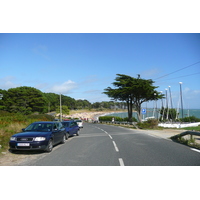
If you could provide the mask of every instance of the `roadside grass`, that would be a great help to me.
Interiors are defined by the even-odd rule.
[[[22,123],[14,122],[12,123],[11,123],[5,127],[4,128],[0,128],[0,143],[1,147],[0,149],[0,153],[4,151],[7,151],[9,148],[9,143],[10,137],[14,134],[18,132],[21,132],[21,129],[26,127],[28,125],[28,121],[27,123]]]
[[[35,115],[30,115],[26,116],[21,114],[16,114],[4,112],[1,112],[0,119],[0,157],[2,154],[2,152],[4,152],[8,151],[9,147],[9,142],[10,138],[12,135],[22,131],[22,128],[25,128],[30,124],[36,121],[52,121],[54,118],[52,116],[43,114]]]
[[[196,131],[200,131],[200,126],[196,126],[198,127],[186,127],[182,129],[187,130],[191,130],[192,132],[192,130]]]
[[[171,137],[171,141],[172,140],[175,142],[177,142],[184,145],[198,149],[200,149],[200,144],[195,141],[194,137],[190,137],[188,140],[188,138],[179,136],[179,137],[175,139],[174,137]]]

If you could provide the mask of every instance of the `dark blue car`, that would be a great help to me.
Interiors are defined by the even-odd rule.
[[[69,120],[67,121],[63,121],[61,122],[65,128],[67,133],[68,133],[69,136],[73,136],[74,134],[78,136],[79,134],[80,128],[77,123],[77,122],[73,120]]]
[[[21,130],[23,131],[23,132],[13,135],[10,139],[9,145],[11,151],[18,150],[41,150],[49,152],[53,151],[52,150],[54,145],[60,143],[65,143],[66,139],[68,139],[68,136],[64,127],[61,122],[43,121],[41,122],[35,122],[31,124],[26,128]]]

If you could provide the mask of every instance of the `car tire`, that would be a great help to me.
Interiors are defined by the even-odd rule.
[[[79,135],[79,129],[76,134],[78,137]]]
[[[66,132],[66,140],[68,140],[69,136],[68,132],[67,134]]]
[[[63,140],[62,138],[61,144],[64,144],[66,140],[66,135],[63,135]]]
[[[12,153],[16,153],[18,151],[16,150],[9,149],[10,152]]]
[[[51,152],[53,148],[53,141],[54,140],[50,139],[46,149],[46,152]]]

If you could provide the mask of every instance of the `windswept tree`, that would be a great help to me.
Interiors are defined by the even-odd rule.
[[[141,112],[141,107],[142,103],[163,98],[165,96],[154,89],[159,88],[155,86],[153,86],[154,81],[150,79],[146,80],[147,79],[141,79],[139,74],[137,78],[134,78],[130,76],[121,74],[117,74],[117,76],[115,80],[115,82],[111,83],[116,87],[114,88],[109,87],[105,89],[103,93],[108,95],[113,100],[125,101],[127,103],[128,113],[128,117],[129,121],[132,121],[132,117],[133,107],[137,112],[138,118],[140,122],[142,121]]]

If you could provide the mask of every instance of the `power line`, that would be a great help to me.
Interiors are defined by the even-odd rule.
[[[189,75],[181,76],[173,78],[163,80],[159,80],[161,81],[165,81],[179,78],[190,76],[198,74],[200,74],[200,72],[196,73],[190,74]],[[159,81],[155,81],[158,82],[159,82]]]
[[[188,66],[187,66],[175,71],[162,76],[155,79],[153,80],[156,80],[167,76],[182,70],[190,67],[199,63],[200,63],[200,61],[199,61],[195,63]]]

